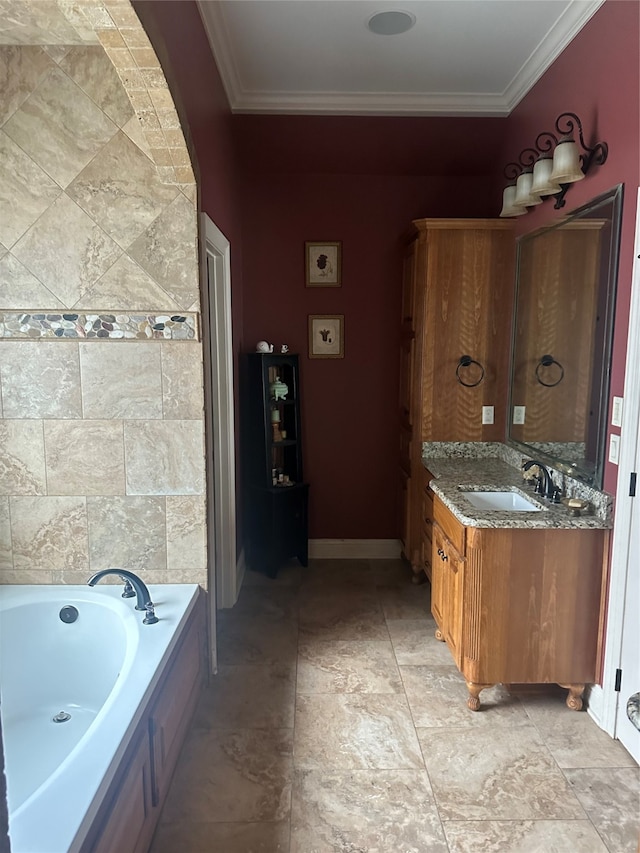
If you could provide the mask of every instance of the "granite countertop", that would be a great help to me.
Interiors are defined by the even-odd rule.
[[[598,513],[592,506],[579,517],[570,515],[567,507],[562,504],[553,504],[537,495],[523,480],[521,470],[496,457],[472,458],[423,457],[423,464],[434,477],[430,485],[433,491],[460,521],[467,526],[486,528],[528,528],[607,529],[612,527],[610,513]],[[516,491],[543,508],[538,512],[520,512],[477,509],[460,492],[473,490],[497,491],[501,490]]]

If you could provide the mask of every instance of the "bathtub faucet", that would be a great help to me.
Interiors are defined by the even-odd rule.
[[[88,579],[87,584],[92,587],[96,585],[103,577],[111,575],[116,575],[124,582],[129,584],[134,588],[137,599],[136,610],[145,611],[145,616],[143,620],[143,624],[153,624],[159,621],[155,614],[154,605],[151,600],[148,589],[142,580],[135,574],[127,570],[121,569],[107,569],[98,572]]]

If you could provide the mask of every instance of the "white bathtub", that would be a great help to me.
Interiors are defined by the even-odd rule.
[[[122,586],[0,586],[0,690],[12,853],[72,853],[79,850],[118,764],[196,600],[198,585],[160,585],[148,587],[160,621],[153,625],[142,625],[143,614],[135,610],[136,598],[121,599]],[[60,609],[69,604],[78,610],[78,618],[69,625],[60,619]],[[68,721],[57,723],[52,718],[61,711],[71,714]]]

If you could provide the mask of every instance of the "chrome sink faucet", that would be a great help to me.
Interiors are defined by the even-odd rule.
[[[137,599],[136,609],[145,612],[145,616],[143,620],[143,624],[154,624],[158,622],[158,618],[155,614],[155,610],[148,589],[142,580],[135,573],[122,569],[106,569],[96,573],[88,579],[87,584],[92,587],[96,585],[104,576],[115,575],[125,582],[125,591],[122,597],[129,597],[128,589],[133,586]]]
[[[542,496],[555,502],[559,500],[560,491],[554,485],[553,481],[549,472],[545,465],[538,461],[532,459],[524,463],[522,466],[523,473],[536,465],[540,471],[541,479],[540,489],[536,488]]]

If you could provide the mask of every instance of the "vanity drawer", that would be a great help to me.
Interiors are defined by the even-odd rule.
[[[465,554],[465,548],[466,528],[449,510],[437,496],[434,502],[434,520],[438,523],[445,535],[462,556]]]

